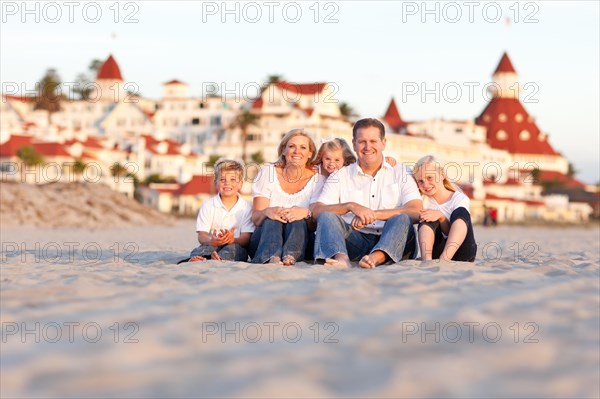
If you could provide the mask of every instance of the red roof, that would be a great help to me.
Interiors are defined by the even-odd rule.
[[[176,79],[174,79],[172,80],[167,82],[162,85],[166,85],[181,84],[183,84],[185,85],[185,83]]]
[[[36,96],[31,96],[23,95],[25,96],[8,95],[4,94],[2,95],[6,100],[10,100],[22,102],[30,102],[35,100],[36,98]]]
[[[97,75],[97,80],[101,79],[114,80],[123,80],[119,67],[112,55],[110,55],[106,61],[102,65]]]
[[[541,170],[539,176],[539,182],[552,182],[556,181],[565,186],[570,187],[574,187],[585,188],[586,186],[585,184],[574,178],[555,171],[545,171]]]
[[[217,191],[214,185],[214,175],[194,175],[190,181],[182,185],[178,191],[177,190],[177,195],[188,195],[209,194],[213,194]]]
[[[56,142],[51,142],[37,143],[33,142],[32,145],[38,153],[44,156],[48,156],[52,157],[55,156],[72,157],[65,149],[63,144]]]
[[[13,157],[17,156],[16,153],[20,148],[27,145],[31,145],[31,141],[33,140],[33,136],[11,135],[8,141],[4,143],[0,144],[0,156],[5,157]]]
[[[515,73],[516,75],[516,71],[513,66],[506,52],[504,52],[502,57],[495,71],[494,70],[494,74],[503,72],[506,73]]]
[[[64,144],[67,145],[72,145],[76,143],[81,143],[83,147],[88,148],[98,149],[102,149],[106,148],[102,145],[98,139],[90,137],[86,137],[86,141],[82,141],[75,139],[66,140]]]
[[[158,140],[150,135],[141,135],[146,141],[146,148],[154,154],[161,155],[182,155],[180,151],[180,144],[172,140],[168,139]],[[158,151],[156,147],[162,143],[167,143],[167,149],[164,154]]]
[[[510,98],[494,97],[484,110],[475,120],[476,124],[487,127],[487,141],[493,148],[506,150],[512,154],[535,154],[558,155],[554,150],[545,137],[541,136],[540,130],[524,108],[519,99],[515,98]],[[506,133],[506,139],[498,138],[498,132],[502,130]],[[520,137],[522,131],[526,131],[530,134],[528,138]]]
[[[383,118],[390,127],[394,132],[399,133],[400,128],[405,127],[406,123],[401,117],[395,102],[394,98],[392,98],[391,101]]]
[[[326,83],[318,83],[302,84],[294,83],[283,81],[275,83],[277,87],[283,90],[303,94],[303,95],[321,93],[325,87]]]
[[[256,99],[252,104],[252,108],[254,109],[258,109],[262,108],[263,104],[263,100],[261,96],[260,98]]]
[[[71,157],[71,156],[65,149],[63,144],[56,142],[35,142],[33,137],[29,136],[15,135],[11,135],[8,141],[0,145],[0,156],[5,157],[16,157],[18,150],[25,146],[32,146],[40,155],[45,156],[52,157],[56,156]]]

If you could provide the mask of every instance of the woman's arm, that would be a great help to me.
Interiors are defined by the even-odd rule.
[[[280,213],[282,208],[278,207],[268,207],[270,202],[269,198],[261,197],[255,197],[253,201],[252,221],[257,227],[262,225],[265,219],[267,218],[279,221],[285,223],[285,220],[282,219]]]

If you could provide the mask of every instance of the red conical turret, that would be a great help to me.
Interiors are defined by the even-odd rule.
[[[123,79],[121,74],[120,69],[117,63],[112,55],[109,55],[108,59],[103,63],[97,75],[97,80],[103,79],[108,80],[118,80],[122,81]]]

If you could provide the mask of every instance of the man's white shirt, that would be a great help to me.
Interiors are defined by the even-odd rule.
[[[384,161],[378,172],[373,176],[365,174],[357,163],[349,165],[330,175],[325,183],[317,201],[327,205],[353,202],[374,210],[383,210],[401,207],[412,200],[420,200],[421,196],[416,183],[405,165],[399,163],[393,167]],[[359,231],[369,234],[381,234],[385,221],[378,220],[366,226]],[[341,216],[346,223],[350,224],[355,215],[349,212]]]

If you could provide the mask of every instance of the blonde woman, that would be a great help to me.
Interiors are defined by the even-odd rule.
[[[316,155],[316,148],[312,139],[301,129],[294,129],[286,134],[279,145],[277,162],[262,167],[252,187],[253,199],[252,220],[257,227],[251,239],[249,250],[253,263],[273,263],[288,266],[304,260],[307,243],[312,235],[309,231],[312,215],[309,209],[311,197],[319,185],[319,178],[312,166]]]

